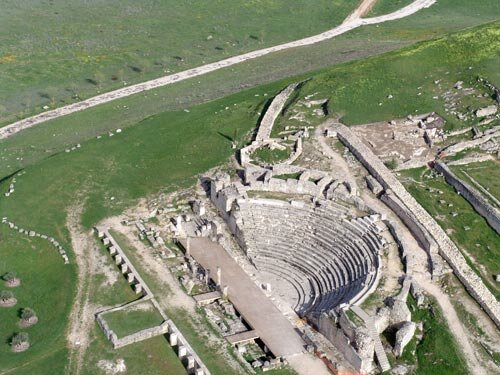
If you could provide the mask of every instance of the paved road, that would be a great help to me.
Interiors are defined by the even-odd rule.
[[[199,76],[272,53],[292,48],[312,45],[338,36],[361,26],[381,23],[406,17],[434,4],[437,0],[415,0],[413,3],[397,11],[387,15],[364,19],[358,17],[362,13],[367,1],[363,2],[358,9],[354,12],[339,26],[317,35],[275,46],[247,53],[177,73],[169,75],[109,92],[75,103],[39,114],[8,125],[0,129],[0,140],[7,138],[21,131],[50,120],[118,99]]]

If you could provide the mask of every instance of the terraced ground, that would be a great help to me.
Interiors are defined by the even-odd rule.
[[[357,30],[338,39],[311,47],[288,51],[174,86],[127,98],[53,121],[0,142],[0,193],[7,191],[12,173],[23,168],[27,173],[17,178],[15,193],[8,197],[0,196],[0,213],[21,225],[54,235],[68,249],[71,243],[66,224],[67,209],[74,204],[76,197],[85,204],[82,223],[87,229],[103,218],[121,212],[142,197],[161,191],[170,191],[191,185],[197,174],[225,162],[232,153],[231,138],[242,144],[246,142],[267,100],[287,84],[302,78],[314,78],[301,90],[301,96],[312,93],[331,98],[330,113],[344,114],[343,120],[351,124],[385,120],[417,111],[443,111],[443,100],[433,100],[435,78],[442,78],[450,85],[459,79],[472,83],[479,74],[495,82],[500,82],[498,67],[500,23],[498,22],[380,56],[278,81],[203,104],[196,104],[282,77],[368,54],[378,53],[448,32],[494,20],[498,16],[498,1],[483,0],[478,4],[463,0],[440,0],[436,5],[420,14],[401,21]],[[13,267],[45,280],[52,292],[46,291],[52,316],[61,318],[53,325],[43,325],[44,307],[32,304],[41,317],[40,327],[33,327],[33,349],[19,356],[28,365],[10,374],[60,373],[66,364],[65,331],[69,305],[74,293],[76,274],[74,266],[64,266],[52,248],[37,245],[34,253],[14,233],[2,227],[0,247],[0,271]],[[97,330],[94,334],[94,354],[83,373],[96,373],[95,360],[101,359],[100,352],[112,359],[111,349]],[[149,342],[137,350],[153,355],[148,370],[163,366],[172,353]],[[21,362],[13,361],[5,341],[0,349],[0,374]],[[0,331],[9,334],[17,318],[0,319],[0,324],[11,324]],[[26,258],[40,254],[29,263],[21,265],[18,251],[26,251]],[[114,293],[103,290],[95,299],[104,304]],[[138,358],[134,351],[126,348],[118,354],[126,358]],[[9,61],[0,65],[0,80],[7,75]],[[11,83],[2,86],[16,98],[17,89]],[[194,331],[187,319],[180,329]],[[37,98],[31,102],[30,109],[41,105]],[[450,127],[459,127],[459,123],[449,117]],[[98,89],[89,82],[90,94]],[[37,329],[46,330],[44,335],[35,334]],[[8,110],[5,119],[18,110]],[[393,102],[386,99],[388,94],[394,94]],[[74,255],[70,253],[70,260],[74,265]],[[291,58],[299,63],[290,65]],[[36,300],[26,294],[26,300]],[[70,151],[78,143],[82,146]],[[109,304],[120,303],[111,299]]]

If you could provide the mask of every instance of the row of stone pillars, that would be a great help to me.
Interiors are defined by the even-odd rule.
[[[205,371],[197,365],[195,357],[189,353],[188,349],[181,341],[177,332],[173,331],[171,327],[169,327],[169,332],[168,336],[170,347],[177,347],[177,353],[178,357],[181,361],[187,370],[188,374],[201,375],[205,375]]]
[[[116,247],[112,245],[110,239],[102,232],[98,232],[98,237],[101,238],[104,245],[108,250],[110,254],[114,259],[115,263],[119,268],[122,274],[127,278],[127,282],[131,285],[133,289],[136,294],[143,294],[143,288],[131,270],[128,264],[124,260],[122,256],[116,248]]]

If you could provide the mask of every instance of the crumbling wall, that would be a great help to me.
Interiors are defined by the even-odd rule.
[[[446,164],[441,161],[437,161],[435,164],[435,169],[444,176],[446,181],[455,188],[455,190],[463,196],[474,208],[480,215],[484,217],[492,228],[500,235],[500,212],[495,208],[474,188],[457,177],[449,168]]]

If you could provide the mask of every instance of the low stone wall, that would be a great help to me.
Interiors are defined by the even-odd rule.
[[[9,221],[7,217],[2,217],[2,223],[9,226],[9,228],[27,236],[32,237],[38,237],[51,243],[53,247],[57,250],[63,259],[65,264],[69,264],[69,259],[67,255],[66,251],[63,247],[54,237],[36,232],[35,230],[26,229],[19,227],[13,222]]]
[[[339,124],[333,125],[339,139],[358,159],[365,167],[379,182],[386,190],[390,189],[404,205],[410,213],[412,212],[415,224],[425,228],[435,241],[439,247],[439,253],[451,266],[455,274],[463,284],[471,295],[488,314],[495,324],[500,328],[500,303],[491,292],[484,284],[480,277],[471,269],[463,255],[457,247],[451,240],[446,233],[437,223],[406,190],[393,174],[367,146],[346,126]]]
[[[440,151],[440,154],[453,155],[461,151],[472,148],[476,147],[487,142],[493,138],[500,137],[500,127],[495,127],[484,132],[484,135],[478,138],[471,140],[457,143],[449,146]]]
[[[146,340],[153,337],[166,334],[169,330],[169,326],[168,322],[163,322],[160,326],[153,327],[136,332],[132,334],[116,340],[113,343],[114,348],[116,349],[138,342]]]
[[[271,134],[274,123],[276,119],[282,111],[285,104],[288,99],[293,92],[299,85],[301,83],[295,83],[288,86],[277,95],[273,100],[266,112],[259,125],[258,131],[255,140],[261,142],[269,139]]]
[[[442,174],[447,182],[470,203],[479,214],[484,217],[491,227],[500,235],[500,211],[492,206],[478,191],[468,184],[460,179],[450,170],[446,164],[441,161],[436,161],[434,168],[440,173]]]

